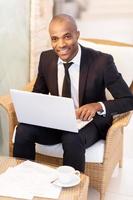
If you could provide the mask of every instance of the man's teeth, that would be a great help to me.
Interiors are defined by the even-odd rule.
[[[60,50],[61,53],[67,53],[68,51],[68,49],[63,49],[65,50]]]

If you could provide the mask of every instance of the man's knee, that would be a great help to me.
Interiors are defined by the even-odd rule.
[[[14,157],[18,157],[28,159],[34,160],[35,158],[35,143],[32,136],[31,135],[33,134],[31,134],[29,125],[23,124],[19,124],[17,128],[16,127],[16,132],[15,141],[13,149],[13,155]]]
[[[75,134],[69,134],[68,132],[68,135],[64,135],[62,141],[63,146],[64,150],[75,152],[76,149],[77,153],[79,151],[85,151],[85,142],[83,138],[81,137],[80,136],[80,135],[73,133]]]
[[[31,132],[30,129],[30,125],[26,124],[19,124],[16,129],[15,140],[15,142],[19,143],[23,143],[27,141],[27,142],[31,140],[31,136],[33,136],[29,133]]]

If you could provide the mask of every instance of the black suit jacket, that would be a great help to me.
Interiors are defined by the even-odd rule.
[[[123,79],[121,75],[117,70],[111,55],[107,54],[87,48],[81,46],[81,60],[80,67],[79,90],[79,106],[89,103],[102,101],[104,103],[106,110],[106,117],[102,117],[97,115],[95,117],[94,122],[99,129],[103,131],[111,125],[113,115],[125,112],[133,109],[133,96],[130,91],[127,85]],[[39,65],[38,74],[33,90],[35,92],[43,93],[47,94],[49,93],[52,95],[58,95],[57,71],[57,65],[58,57],[53,50],[49,50],[42,53],[40,59]],[[105,94],[105,87],[110,91],[114,98],[114,100],[107,100]]]

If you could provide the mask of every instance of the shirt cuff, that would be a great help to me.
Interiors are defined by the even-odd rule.
[[[102,111],[98,111],[97,114],[100,115],[104,116],[105,118],[106,113],[106,109],[104,104],[101,102],[97,102],[100,103],[102,107]]]

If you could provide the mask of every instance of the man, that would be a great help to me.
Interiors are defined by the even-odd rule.
[[[67,73],[70,77],[66,79],[71,85],[71,91],[69,91],[70,95],[73,99],[76,110],[76,116],[82,120],[88,120],[92,118],[94,120],[80,130],[78,134],[71,132],[36,126],[25,124],[20,124],[17,128],[13,153],[15,157],[20,157],[28,159],[35,159],[35,143],[52,145],[62,142],[64,152],[63,159],[63,164],[73,166],[74,168],[84,172],[85,164],[85,149],[93,144],[102,138],[105,139],[108,128],[112,125],[112,116],[116,114],[122,113],[133,109],[133,97],[128,87],[122,78],[121,74],[117,70],[111,55],[106,54],[87,48],[83,47],[78,44],[78,39],[80,34],[78,30],[75,22],[72,17],[64,14],[61,14],[54,17],[51,21],[49,27],[49,32],[53,49],[42,53],[40,58],[38,74],[33,90],[33,92],[62,96],[64,89],[64,87],[66,68],[64,63],[70,63]],[[105,87],[113,94],[114,100],[107,101],[105,95]]]

